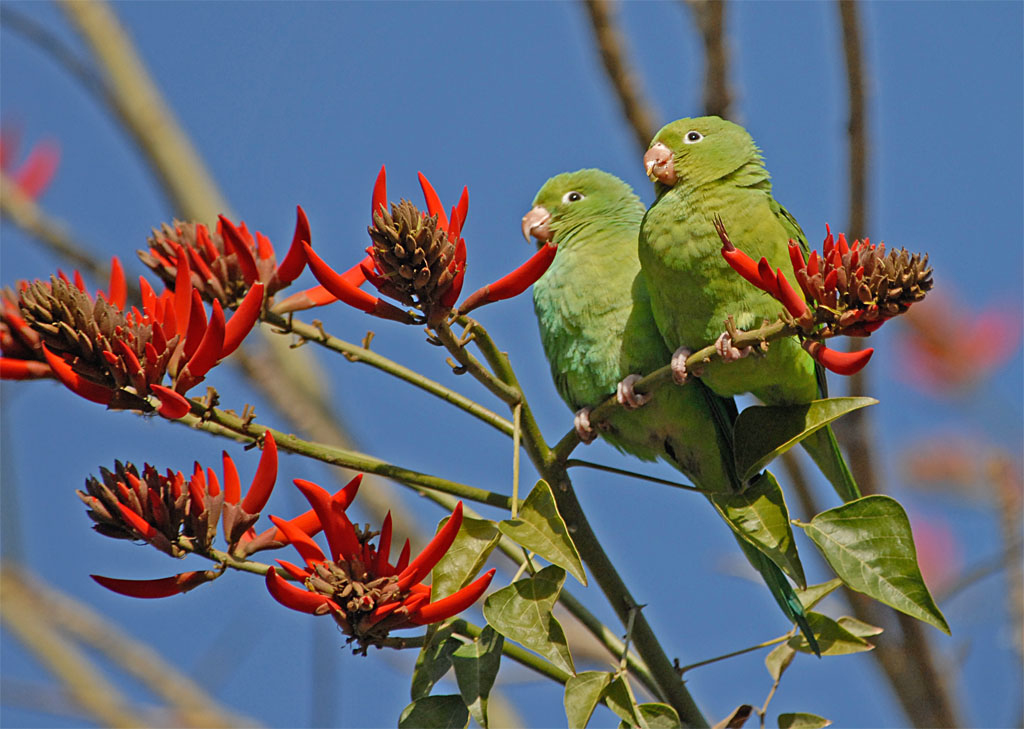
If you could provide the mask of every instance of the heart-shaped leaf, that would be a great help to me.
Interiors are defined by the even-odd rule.
[[[604,691],[612,679],[612,674],[605,672],[587,671],[572,677],[565,684],[564,702],[568,727],[572,729],[585,729],[595,708],[601,700]]]
[[[573,663],[562,627],[551,612],[565,580],[565,570],[555,565],[549,565],[532,577],[519,580],[487,597],[484,603],[483,612],[487,621],[497,632],[546,658],[568,673],[575,673]]]
[[[470,715],[460,695],[440,695],[438,696],[428,696],[416,700],[404,709],[399,719],[398,725],[399,729],[464,729],[468,726]]]
[[[870,495],[818,514],[807,524],[797,522],[817,545],[833,570],[849,587],[920,620],[931,624],[949,634],[948,624],[929,593],[919,570],[910,523],[901,505],[889,496]]]
[[[481,569],[500,538],[497,526],[491,520],[464,517],[458,533],[451,547],[433,569],[431,599],[435,601],[452,594],[469,584]]]
[[[637,708],[642,719],[641,725],[649,729],[681,729],[682,724],[676,711],[670,705],[659,703],[641,703]],[[630,725],[623,721],[620,725],[620,729],[627,729]]]
[[[498,672],[502,653],[503,637],[487,625],[473,643],[463,644],[454,651],[451,658],[462,699],[473,717],[484,729],[488,728],[487,713],[487,705],[489,694]]]
[[[558,511],[554,496],[546,481],[540,479],[522,505],[516,519],[503,520],[498,526],[501,532],[517,543],[551,563],[563,567],[585,586],[587,582],[580,556]]]
[[[872,650],[874,646],[863,639],[845,629],[835,621],[825,615],[814,612],[808,612],[807,618],[819,646],[821,656],[830,655],[844,655]],[[797,634],[786,643],[795,650],[806,653],[813,653],[807,641],[803,634]]]
[[[744,482],[760,471],[773,459],[816,431],[848,413],[879,402],[873,398],[861,397],[842,397],[817,400],[804,404],[788,406],[751,406],[742,411],[737,417],[734,427],[734,454],[737,473]]]
[[[793,536],[788,513],[781,489],[773,475],[765,470],[745,491],[734,493],[723,493],[710,496],[711,501],[720,514],[740,537],[762,552],[774,562],[800,586],[806,586],[806,581]]]

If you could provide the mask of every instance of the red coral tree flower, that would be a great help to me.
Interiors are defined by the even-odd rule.
[[[396,563],[390,561],[392,530],[390,512],[378,533],[356,529],[346,514],[347,503],[310,482],[297,479],[293,481],[310,503],[324,532],[328,545],[326,554],[317,543],[289,522],[270,517],[305,561],[303,568],[279,559],[280,568],[304,587],[293,584],[271,567],[266,576],[267,591],[281,604],[298,611],[316,615],[329,614],[364,654],[370,645],[380,646],[391,631],[424,625],[444,620],[466,609],[480,598],[496,573],[493,569],[457,592],[432,602],[431,587],[421,583],[451,546],[462,523],[462,502],[458,504],[447,521],[418,556],[410,561],[410,546],[407,539]],[[379,534],[376,547],[369,541]]]
[[[17,130],[5,129],[0,130],[0,172],[24,195],[33,200],[39,198],[49,185],[55,175],[60,159],[60,148],[55,140],[46,139],[34,145],[22,163],[15,168],[14,160],[17,156],[20,143],[20,135]]]
[[[826,347],[820,340],[841,334],[862,337],[868,336],[890,318],[903,313],[914,303],[921,300],[933,285],[927,255],[910,254],[904,249],[886,252],[884,243],[876,246],[867,239],[849,244],[842,233],[836,240],[827,225],[821,256],[816,250],[806,259],[802,247],[793,240],[789,240],[789,252],[794,274],[803,296],[794,289],[780,269],[773,269],[764,256],[757,263],[731,242],[720,218],[716,218],[715,226],[722,243],[722,255],[732,268],[744,278],[782,303],[787,313],[804,332],[803,347],[824,367],[843,375],[853,374],[865,366],[873,353],[872,348],[854,352],[840,352]]]

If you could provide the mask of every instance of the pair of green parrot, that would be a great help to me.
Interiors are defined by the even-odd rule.
[[[598,429],[603,438],[621,450],[645,460],[665,459],[708,494],[742,491],[733,467],[731,427],[737,412],[732,396],[750,391],[768,405],[800,404],[825,395],[823,373],[793,338],[772,343],[765,356],[748,357],[721,333],[730,314],[739,328],[750,328],[779,315],[781,305],[736,274],[722,257],[713,218],[720,215],[731,238],[756,260],[764,255],[773,268],[789,269],[789,239],[808,245],[796,221],[772,198],[770,178],[752,138],[742,127],[714,116],[673,121],[658,132],[643,160],[655,184],[657,199],[648,211],[626,182],[594,168],[556,175],[543,185],[523,221],[523,235],[556,244],[558,251],[549,269],[534,285],[533,296],[542,342],[559,394],[575,412],[575,428],[585,442],[596,437],[588,419],[590,409],[614,393],[622,406]],[[799,598],[780,568],[759,550],[737,535],[737,540],[753,567],[760,573],[784,613],[816,645]],[[860,495],[830,428],[823,429],[801,442],[846,502]],[[677,387],[662,387],[653,398],[632,391],[637,378],[671,362]],[[699,380],[687,379],[685,356],[713,342],[723,359],[706,364]]]

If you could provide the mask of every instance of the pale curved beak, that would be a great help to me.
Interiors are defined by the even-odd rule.
[[[649,148],[643,157],[646,174],[653,181],[659,181],[668,186],[674,185],[677,180],[672,152],[665,144],[658,142]]]
[[[544,243],[550,241],[552,234],[548,226],[551,216],[549,211],[544,206],[534,206],[522,219],[522,232],[525,238],[529,243],[531,235]]]

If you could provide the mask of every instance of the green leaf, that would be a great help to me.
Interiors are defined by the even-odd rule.
[[[546,481],[539,480],[520,508],[517,518],[501,521],[498,526],[501,532],[517,543],[555,565],[561,566],[585,586],[587,582],[580,556],[558,511],[554,496]]]
[[[606,672],[586,671],[570,678],[565,684],[564,703],[569,729],[585,729],[595,708],[600,701],[604,690],[612,680],[612,675]]]
[[[746,722],[750,717],[754,710],[752,706],[748,704],[742,704],[735,709],[732,713],[722,720],[713,725],[712,729],[742,729]]]
[[[837,623],[847,631],[860,638],[866,638],[881,634],[884,630],[883,628],[869,624],[849,616],[838,617]]]
[[[566,672],[575,673],[573,663],[562,627],[551,612],[565,579],[565,570],[555,565],[549,565],[530,578],[520,580],[488,596],[484,603],[483,612],[488,623],[501,634],[546,658]]]
[[[785,713],[779,715],[777,721],[779,729],[822,729],[831,725],[831,721],[820,716],[808,713]]]
[[[842,397],[814,401],[804,404],[788,406],[751,406],[742,411],[737,418],[734,427],[734,444],[736,469],[741,480],[747,480],[764,468],[769,462],[798,443],[804,438],[849,412],[878,403],[876,399],[864,397]]]
[[[872,650],[874,646],[863,639],[845,629],[835,621],[825,615],[814,612],[808,612],[807,618],[820,648],[820,655],[843,655],[857,653]],[[787,641],[789,646],[795,650],[806,653],[813,653],[806,639],[801,633]]]
[[[645,722],[639,714],[635,699],[625,676],[620,675],[612,680],[606,688],[603,697],[606,704],[612,711],[622,719],[620,726],[631,727],[645,727]]]
[[[637,707],[644,723],[648,729],[681,729],[682,724],[677,713],[671,706],[660,703],[646,703],[641,704]],[[625,722],[621,722],[620,727],[629,726]]]
[[[916,552],[909,521],[901,505],[889,496],[870,495],[818,514],[807,524],[796,522],[813,540],[837,575],[851,588],[918,619],[933,625],[946,633],[950,633],[947,622],[927,590],[916,561]]]
[[[839,578],[835,578],[827,582],[809,586],[803,590],[797,590],[798,596],[805,610],[810,610],[822,600],[843,584]]]
[[[481,569],[500,538],[500,534],[494,522],[488,520],[465,517],[451,547],[432,570],[432,588],[431,599],[435,601],[452,594],[469,584]]]
[[[779,681],[783,673],[791,663],[796,653],[794,649],[787,643],[784,642],[774,648],[765,658],[766,667],[775,683]]]
[[[452,662],[462,699],[472,715],[483,729],[487,729],[487,703],[490,691],[497,675],[502,655],[503,637],[487,625],[473,643],[464,644],[457,648],[452,655]]]
[[[460,695],[440,695],[438,696],[427,696],[414,701],[404,709],[399,719],[398,725],[399,729],[464,729],[468,726],[470,715]]]
[[[421,649],[414,668],[411,685],[411,699],[415,701],[427,696],[435,685],[448,671],[452,667],[451,655],[461,643],[452,637],[454,629],[452,625],[446,625],[426,634],[428,638]]]
[[[773,475],[765,470],[747,489],[739,493],[724,493],[711,495],[711,501],[720,514],[740,537],[762,552],[774,562],[800,586],[806,586],[806,581],[793,536],[788,513],[781,489]]]

